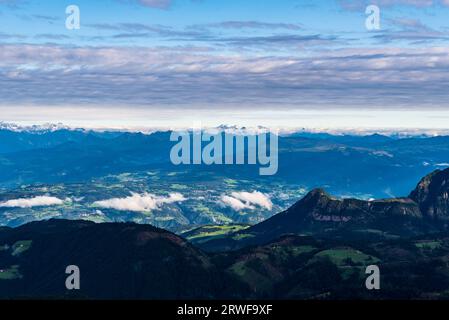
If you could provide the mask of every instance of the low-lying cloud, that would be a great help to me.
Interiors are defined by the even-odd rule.
[[[187,200],[182,194],[178,193],[172,193],[167,197],[161,196],[157,196],[153,194],[147,193],[141,194],[133,193],[129,196],[124,198],[115,198],[94,202],[93,206],[109,209],[114,209],[120,211],[147,212],[155,210],[159,210],[164,204],[168,204],[173,203],[182,202]]]
[[[49,196],[39,196],[32,198],[28,198],[14,199],[10,200],[0,203],[0,207],[7,208],[29,208],[36,207],[49,206],[62,205],[65,201],[58,198]]]
[[[258,207],[269,210],[272,210],[273,204],[270,199],[266,194],[256,191],[251,192],[232,192],[231,196],[223,195],[221,198],[221,202],[226,206],[230,207],[236,211],[241,211],[246,209],[250,210],[254,210]]]

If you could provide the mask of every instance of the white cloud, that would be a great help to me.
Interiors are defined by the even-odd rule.
[[[222,203],[227,206],[231,207],[232,209],[236,211],[240,211],[246,209],[254,209],[254,207],[250,205],[248,205],[239,200],[229,196],[222,196],[221,199]]]
[[[143,5],[145,6],[159,8],[166,8],[170,6],[172,2],[171,0],[139,0],[138,2]]]
[[[270,199],[266,194],[256,191],[252,192],[234,192],[229,196],[223,195],[221,198],[222,203],[227,206],[231,207],[234,211],[240,211],[246,209],[252,210],[256,209],[256,206],[269,210],[272,210],[273,204]]]
[[[441,167],[448,167],[449,165],[449,163],[439,163],[437,164],[436,165],[436,166]]]
[[[9,200],[5,202],[0,203],[0,207],[15,208],[30,208],[34,207],[47,206],[62,205],[64,202],[64,200],[59,199],[55,197],[45,196],[37,196],[39,197],[29,198],[25,198]]]
[[[114,198],[106,200],[98,201],[93,204],[94,206],[122,211],[145,212],[154,210],[158,210],[165,204],[180,202],[187,200],[182,194],[178,193],[171,193],[168,197],[158,196],[148,193],[140,194],[132,193],[131,196],[123,198]]]

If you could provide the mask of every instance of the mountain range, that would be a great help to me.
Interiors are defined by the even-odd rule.
[[[444,136],[432,137],[423,136],[401,138],[396,136],[385,136],[378,134],[364,136],[348,135],[339,135],[299,132],[279,137],[279,168],[278,177],[290,183],[304,184],[308,187],[323,186],[334,193],[341,195],[348,194],[364,194],[376,198],[394,195],[404,195],[417,180],[433,168],[437,169],[445,166],[449,155],[449,137]],[[9,188],[19,187],[24,184],[85,182],[104,175],[164,168],[175,171],[187,170],[172,165],[170,159],[170,149],[176,143],[170,142],[170,132],[138,133],[114,131],[71,130],[62,126],[32,127],[20,130],[4,124],[0,129],[0,187]],[[242,179],[254,179],[258,172],[254,166],[239,166],[232,168],[225,166],[199,166],[191,170],[204,171],[214,174],[227,174],[231,179],[242,174]]]
[[[437,136],[336,135],[323,133],[310,133],[302,131],[279,136],[279,172],[273,177],[259,176],[259,166],[244,165],[228,166],[174,166],[170,160],[170,150],[175,143],[170,141],[170,132],[137,133],[118,131],[99,131],[79,129],[70,129],[61,125],[33,126],[24,128],[3,123],[0,127],[0,204],[14,202],[23,198],[50,197],[59,199],[60,205],[23,207],[0,206],[0,224],[14,227],[36,220],[56,218],[77,219],[89,219],[95,222],[127,222],[146,223],[175,232],[211,224],[256,224],[290,207],[313,188],[324,188],[330,193],[343,198],[351,197],[365,200],[396,197],[406,197],[419,179],[431,171],[446,167],[449,156],[449,137]],[[129,198],[135,195],[169,198],[174,193],[183,195],[186,201],[167,203],[153,210],[136,211],[97,206],[106,201]],[[263,206],[250,204],[233,207],[221,199],[256,192],[269,200],[270,205]]]

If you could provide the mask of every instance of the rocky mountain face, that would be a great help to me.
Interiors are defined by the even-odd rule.
[[[353,199],[337,199],[330,196],[323,189],[315,189],[286,211],[270,219],[255,226],[250,230],[254,231],[263,230],[268,224],[283,225],[287,228],[292,228],[291,232],[300,225],[318,225],[322,224],[335,225],[356,224],[368,224],[382,218],[404,217],[415,218],[422,218],[419,206],[413,200],[406,198],[401,198],[384,200],[368,201]]]
[[[412,200],[419,204],[420,210],[425,218],[436,220],[449,220],[449,169],[442,171],[436,171],[421,180],[414,191],[409,196]]]
[[[449,219],[449,169],[442,171],[435,171],[421,180],[414,191],[406,198],[397,198],[369,201],[354,199],[338,199],[334,198],[321,189],[313,190],[289,209],[282,213],[255,226],[249,230],[257,232],[262,231],[269,225],[284,226],[292,231],[303,226],[321,224],[343,226],[347,224],[361,226],[365,224],[371,226],[381,219],[398,219],[402,218],[427,221],[429,220],[442,221]]]
[[[286,234],[351,237],[388,237],[409,236],[447,230],[446,220],[449,220],[449,169],[442,171],[438,170],[423,178],[414,191],[407,198],[397,198],[369,201],[354,199],[338,199],[331,196],[322,189],[314,189],[302,199],[285,211],[265,221],[238,233],[234,238],[245,239],[244,241],[236,241],[228,238],[209,242],[202,245],[205,250],[232,249],[241,248],[242,246],[258,244],[275,239]]]

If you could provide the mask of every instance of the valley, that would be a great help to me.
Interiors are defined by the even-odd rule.
[[[234,166],[175,166],[170,163],[170,150],[174,143],[170,141],[170,132],[138,133],[111,131],[101,132],[57,127],[21,129],[3,124],[0,128],[0,225],[17,226],[31,221],[57,218],[90,220],[96,222],[124,222],[148,223],[177,233],[205,225],[256,224],[288,208],[312,189],[325,188],[327,192],[341,198],[376,199],[406,196],[421,177],[436,169],[443,168],[449,157],[449,137],[411,136],[404,137],[375,135],[364,136],[320,134],[301,132],[279,136],[279,172],[274,176],[259,176],[258,167],[248,165]],[[26,201],[19,206],[6,206],[12,202],[45,197],[50,197],[62,204],[49,206],[44,203],[37,205]],[[151,205],[136,209],[131,202],[134,193],[134,200],[151,202]],[[110,201],[121,203],[119,207],[109,205]],[[173,196],[179,197],[183,201],[173,201]]]
[[[423,178],[407,199],[382,200],[380,208],[375,201],[336,199],[319,190],[314,190],[288,209],[259,224],[253,225],[205,226],[184,232],[182,237],[150,225],[127,222],[117,223],[96,223],[89,221],[54,219],[30,223],[14,228],[4,227],[0,229],[0,298],[32,298],[47,297],[71,299],[320,299],[449,299],[449,231],[446,226],[449,212],[445,209],[448,203],[449,174],[448,170],[436,171]],[[76,264],[84,275],[80,290],[68,291],[63,288],[65,266]],[[365,269],[372,264],[381,269],[382,289],[372,291],[365,288]],[[350,219],[322,219],[317,216],[317,211],[322,215],[350,215]],[[400,210],[412,206],[414,210]]]
[[[279,173],[274,176],[259,176],[257,166],[173,166],[169,160],[169,131],[147,134],[123,132],[99,132],[57,128],[48,131],[35,128],[31,131],[0,129],[0,298],[111,299],[235,299],[239,300],[256,299],[449,299],[449,169],[444,165],[449,157],[448,137],[411,136],[407,137],[332,135],[300,132],[279,137]],[[80,290],[65,290],[66,268],[76,264],[82,274]],[[365,269],[372,265],[378,266],[381,274],[381,290],[367,290]]]

